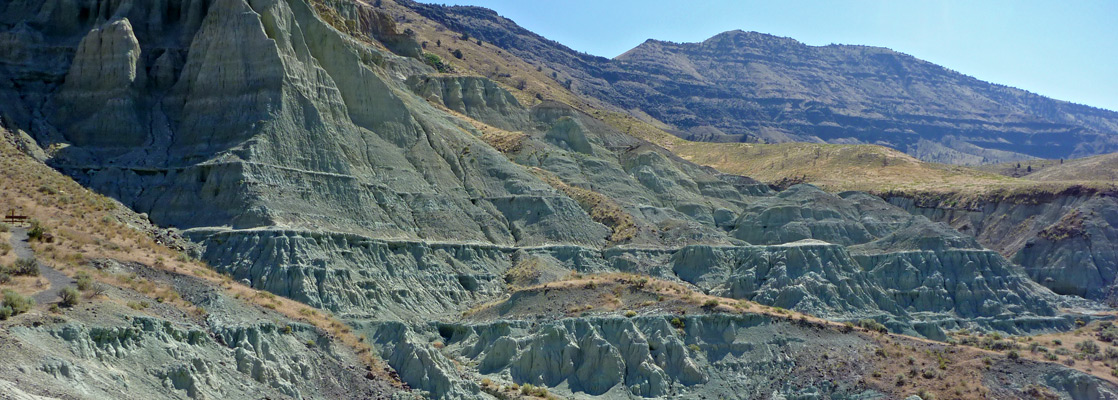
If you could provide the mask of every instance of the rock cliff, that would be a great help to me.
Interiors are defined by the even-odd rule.
[[[749,178],[716,173],[630,135],[568,105],[551,101],[523,103],[498,83],[481,77],[438,74],[374,4],[315,0],[16,0],[0,2],[0,42],[14,56],[0,60],[0,114],[4,126],[32,138],[48,164],[198,244],[197,256],[235,280],[334,313],[354,326],[407,383],[438,398],[488,398],[490,389],[476,382],[481,376],[557,388],[577,396],[664,397],[756,391],[791,396],[873,397],[866,387],[813,377],[800,387],[782,384],[829,343],[865,346],[865,338],[798,328],[756,314],[685,317],[681,329],[664,312],[635,319],[607,316],[535,322],[524,319],[465,324],[459,320],[472,308],[504,299],[517,285],[546,284],[581,274],[624,272],[657,277],[699,292],[803,312],[838,321],[876,319],[893,331],[942,340],[949,329],[1029,333],[1072,328],[1075,317],[1058,309],[1068,301],[1027,279],[1020,268],[951,228],[862,193],[829,194],[807,184],[776,191]],[[311,365],[324,355],[303,350],[329,343],[301,328],[280,335],[279,326],[211,315],[204,328],[171,328],[161,321],[121,321],[36,328],[27,341],[56,336],[91,358],[125,357],[120,368],[162,365],[137,384],[136,394],[171,386],[191,397],[272,395],[321,398],[349,390],[348,377]],[[166,363],[152,355],[166,348],[189,362]],[[56,363],[45,369],[63,375],[79,369]],[[231,370],[251,376],[255,383],[239,384]],[[195,303],[224,300],[202,296]]]
[[[983,245],[999,252],[1014,262],[1024,267],[1028,275],[1038,282],[1058,293],[1080,296],[1113,304],[1115,300],[1115,276],[1118,271],[1118,229],[1118,204],[1111,193],[1080,193],[1070,190],[1065,193],[1028,195],[999,199],[980,200],[972,202],[952,202],[947,199],[897,196],[890,198],[890,202],[917,214],[950,224],[961,232],[974,236]]]

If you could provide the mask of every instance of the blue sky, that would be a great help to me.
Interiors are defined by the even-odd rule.
[[[550,0],[441,0],[447,4],[479,5],[490,8],[528,29],[580,51],[612,58],[650,38],[680,42],[697,42],[724,31],[739,29],[790,37],[811,45],[856,44],[888,47],[987,81],[1012,86],[1059,99],[1118,111],[1118,0],[1034,1],[901,1],[897,0],[825,1],[787,0],[782,1]]]

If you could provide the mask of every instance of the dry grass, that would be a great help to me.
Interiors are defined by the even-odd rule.
[[[550,172],[533,167],[529,170],[552,186],[578,202],[581,207],[590,215],[592,219],[610,228],[612,233],[608,239],[612,243],[623,243],[631,239],[636,235],[638,228],[632,215],[623,209],[618,203],[606,196],[591,190],[569,185]]]
[[[1105,357],[1109,350],[1112,355],[1118,356],[1118,341],[1105,342],[1098,337],[1098,330],[1106,323],[1097,321],[1073,331],[1027,337],[1012,338],[1024,348],[1018,351],[1022,358],[1045,362],[1054,362],[1046,356],[1053,353],[1058,359],[1057,361],[1080,371],[1087,373],[1114,384],[1118,384],[1118,376],[1115,375],[1118,368],[1118,357]],[[1083,342],[1093,342],[1099,349],[1098,354],[1104,356],[1100,359],[1093,359],[1077,349],[1076,345]],[[1028,348],[1033,342],[1048,348],[1048,352],[1033,351]],[[1066,349],[1068,354],[1056,354],[1059,349]],[[1111,313],[1111,317],[1118,316],[1118,313]]]
[[[1118,181],[1118,153],[1112,153],[1084,158],[1068,160],[1044,160],[1048,163],[1040,168],[1033,166],[1033,173],[1026,175],[1024,179],[1040,181],[1054,181],[1087,180],[1113,182]]]
[[[132,289],[156,301],[175,306],[188,315],[203,318],[206,311],[183,299],[171,287],[133,275],[113,274],[93,269],[88,263],[89,259],[100,258],[139,263],[172,273],[198,277],[223,290],[229,295],[277,312],[292,320],[303,321],[320,329],[333,339],[351,348],[374,373],[382,374],[386,365],[374,355],[369,345],[338,319],[295,301],[252,289],[233,281],[231,277],[219,274],[200,261],[187,258],[180,253],[157,243],[148,234],[121,223],[113,215],[118,203],[86,189],[71,179],[17,151],[4,131],[0,130],[0,204],[9,204],[42,223],[55,237],[51,243],[32,241],[31,245],[38,258],[71,277],[83,272],[90,274],[96,282]],[[47,288],[36,283],[43,278],[18,277],[3,288],[14,288],[23,294],[32,294]]]
[[[12,276],[10,282],[4,284],[0,284],[0,288],[8,289],[25,296],[30,296],[48,288],[48,282],[44,277],[22,276]]]
[[[910,395],[924,393],[930,394],[939,399],[987,399],[990,392],[983,384],[983,370],[990,367],[985,363],[988,358],[992,360],[1003,356],[978,349],[965,346],[951,346],[917,340],[911,338],[893,335],[879,335],[874,337],[876,347],[871,360],[873,370],[865,381],[871,385],[883,390],[894,398],[904,398]],[[931,398],[925,394],[922,398]]]
[[[558,78],[552,78],[551,73],[556,71],[543,65],[537,66],[483,41],[479,44],[477,38],[461,39],[462,33],[452,31],[441,25],[389,0],[382,0],[381,10],[387,12],[395,18],[399,30],[411,29],[420,43],[427,42],[424,51],[437,55],[443,60],[452,64],[453,68],[460,73],[487,77],[497,82],[511,93],[523,104],[530,106],[538,103],[540,98],[560,101],[584,110],[599,109],[607,107],[598,100],[580,97],[564,87],[560,82],[568,77],[558,72]],[[455,49],[461,51],[463,57],[460,59],[454,56]]]
[[[655,121],[650,122],[617,112],[594,110],[591,114],[618,130],[661,146],[692,162],[712,167],[724,173],[748,176],[780,187],[794,183],[810,183],[832,192],[855,190],[881,195],[903,195],[949,207],[969,207],[984,201],[1005,200],[1016,202],[1035,202],[1063,193],[1105,192],[1118,194],[1118,179],[1106,179],[1118,172],[1118,156],[1106,155],[1077,160],[1066,160],[1062,166],[1056,161],[1033,161],[1037,165],[1058,164],[1026,178],[1015,178],[997,173],[1000,169],[992,167],[970,167],[923,162],[896,150],[874,145],[847,145],[804,143],[760,144],[691,142],[666,133]],[[1102,171],[1088,177],[1082,173],[1093,170]],[[1074,167],[1081,164],[1092,167]]]

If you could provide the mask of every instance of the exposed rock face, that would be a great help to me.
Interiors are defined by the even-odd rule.
[[[31,134],[52,166],[199,242],[201,258],[240,281],[334,312],[363,330],[405,381],[440,398],[484,398],[470,365],[464,369],[423,340],[435,333],[478,367],[477,374],[506,376],[517,382],[559,386],[577,395],[671,397],[711,382],[703,391],[727,396],[754,389],[796,397],[829,392],[857,398],[854,386],[779,387],[796,364],[785,352],[805,354],[827,343],[802,330],[787,338],[769,318],[732,316],[688,318],[684,336],[663,317],[567,319],[532,330],[522,321],[471,327],[454,323],[472,305],[504,297],[513,269],[534,271],[531,283],[549,282],[572,274],[621,271],[657,276],[715,294],[803,311],[838,320],[876,318],[895,331],[940,338],[944,328],[994,329],[1014,333],[1069,327],[1071,318],[1056,311],[1059,297],[1024,278],[1016,267],[957,232],[862,193],[829,194],[807,185],[777,192],[749,178],[719,174],[620,132],[566,105],[546,101],[526,109],[497,84],[484,78],[438,76],[418,59],[385,51],[324,16],[371,19],[365,4],[299,0],[59,1],[42,2],[0,2],[3,45],[18,56],[0,60],[0,97],[15,105],[1,109],[4,124]],[[192,362],[168,364],[141,384],[146,388],[169,386],[193,396],[274,394],[323,398],[347,389],[347,381],[310,384],[334,372],[304,364],[322,355],[301,350],[299,340],[321,340],[304,331],[285,337],[266,323],[245,324],[232,314],[211,317],[205,330],[223,349],[188,332],[171,333],[160,324],[75,327],[57,335],[78,344],[75,354],[119,355],[160,342],[197,340],[206,350],[182,350]],[[494,138],[455,113],[497,127],[515,144],[495,150]],[[391,25],[378,18],[354,26],[386,35]],[[51,363],[45,370],[64,375],[73,368]],[[130,365],[165,364],[153,355]],[[206,363],[221,356],[228,365]]]
[[[1068,193],[1051,196],[1009,198],[999,201],[981,201],[974,204],[955,206],[903,197],[894,197],[889,201],[917,214],[925,215],[932,219],[947,222],[960,231],[975,236],[978,241],[1024,267],[1029,276],[1057,293],[1075,295],[1114,303],[1116,274],[1118,269],[1118,207],[1118,201],[1110,194],[1082,194]]]
[[[447,349],[435,353],[437,358],[445,360],[447,354],[477,362],[479,374],[510,379],[514,382],[546,386],[575,394],[619,398],[628,396],[651,397],[679,397],[699,387],[714,389],[714,393],[731,393],[735,390],[768,392],[785,390],[779,383],[790,371],[797,353],[819,345],[818,333],[796,328],[759,316],[709,316],[684,319],[685,329],[679,330],[663,317],[564,319],[535,328],[525,323],[501,322],[484,325],[433,325],[428,328],[402,332],[396,324],[372,328],[380,344],[400,348],[395,342],[404,341],[415,347],[430,349],[430,341],[439,340],[445,343]],[[438,362],[425,363],[429,376],[443,374]],[[854,338],[836,339],[844,345],[856,342]],[[780,328],[785,335],[771,335]]]
[[[704,315],[680,318],[677,325],[663,316],[624,318],[570,318],[537,325],[520,321],[500,321],[486,324],[468,325],[436,323],[408,328],[398,323],[376,324],[360,327],[386,352],[391,352],[395,365],[411,365],[412,376],[402,376],[409,384],[449,398],[473,397],[478,390],[472,382],[463,382],[451,366],[450,358],[476,365],[476,378],[544,386],[559,396],[614,398],[738,397],[742,393],[764,393],[776,398],[820,398],[865,399],[882,398],[883,394],[856,384],[857,377],[869,375],[873,354],[864,350],[877,345],[857,335],[841,335],[837,332],[759,315]],[[1114,398],[1114,388],[1106,382],[1056,364],[1021,364],[1006,361],[983,373],[982,379],[998,396],[1021,397],[1029,385],[1041,384],[1062,396],[1075,399]],[[841,365],[825,365],[808,360],[818,360],[818,353],[828,354]]]
[[[817,240],[765,246],[729,245],[695,245],[655,249],[635,248],[596,249],[579,246],[514,247],[477,244],[379,240],[361,236],[300,231],[256,230],[250,232],[190,231],[191,236],[207,245],[204,257],[218,268],[250,281],[255,286],[319,307],[366,317],[411,320],[424,315],[438,315],[502,293],[506,270],[533,259],[556,270],[586,273],[620,271],[637,273],[690,283],[711,294],[748,300],[841,320],[873,318],[887,322],[896,331],[942,338],[942,329],[974,328],[1021,332],[1071,327],[1074,320],[1059,315],[1056,307],[1064,301],[1035,283],[997,253],[977,247],[972,240],[943,241],[942,226],[930,238],[917,235],[927,230],[907,229],[879,232],[883,238],[850,248]],[[937,227],[922,217],[914,217],[894,207],[890,214],[908,218],[907,225]],[[828,202],[854,207],[849,201],[807,186],[794,190],[833,197]],[[868,197],[855,196],[864,208],[890,208],[881,200],[871,207]],[[828,236],[831,230],[805,229]],[[766,203],[774,199],[765,195],[755,200]],[[912,239],[898,241],[898,235]]]
[[[143,120],[147,118],[135,94],[145,88],[146,82],[140,47],[130,22],[126,19],[112,21],[91,31],[82,39],[69,72],[59,94],[59,119],[67,138],[76,145],[108,149],[142,146],[149,137]]]
[[[791,39],[751,32],[729,31],[698,43],[678,43],[650,40],[612,60],[583,54],[529,31],[487,9],[476,7],[447,7],[402,0],[409,8],[458,32],[480,38],[537,65],[544,65],[557,72],[556,79],[569,84],[574,91],[602,100],[622,110],[638,110],[676,128],[677,136],[700,141],[821,141],[831,143],[863,143],[887,145],[927,161],[972,164],[1032,158],[1070,158],[1118,151],[1118,113],[1051,99],[1013,88],[987,83],[889,49],[846,45],[809,46]]]
[[[515,97],[490,80],[478,77],[445,77],[416,75],[408,78],[407,84],[417,94],[431,101],[490,125],[507,130],[524,130],[528,122],[528,114]]]
[[[203,399],[268,397],[277,398],[367,398],[373,396],[387,396],[400,391],[366,379],[364,370],[352,368],[362,362],[353,352],[316,328],[269,313],[224,296],[199,280],[180,277],[159,281],[170,283],[186,298],[208,310],[208,316],[202,321],[184,316],[169,306],[154,303],[148,311],[168,316],[164,318],[142,314],[121,304],[111,303],[71,310],[63,316],[38,317],[36,321],[10,327],[3,333],[5,362],[0,368],[5,380],[19,382],[20,389],[65,398],[143,398]],[[6,397],[11,392],[0,385]]]

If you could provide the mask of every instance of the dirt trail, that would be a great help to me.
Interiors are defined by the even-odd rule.
[[[75,282],[69,277],[57,270],[48,266],[42,262],[38,262],[38,269],[42,277],[46,278],[49,284],[48,288],[35,294],[33,298],[37,304],[46,304],[59,299],[59,294],[63,288],[71,285]],[[18,258],[34,258],[34,253],[28,242],[27,230],[23,228],[12,227],[11,232],[10,243],[15,253]]]

